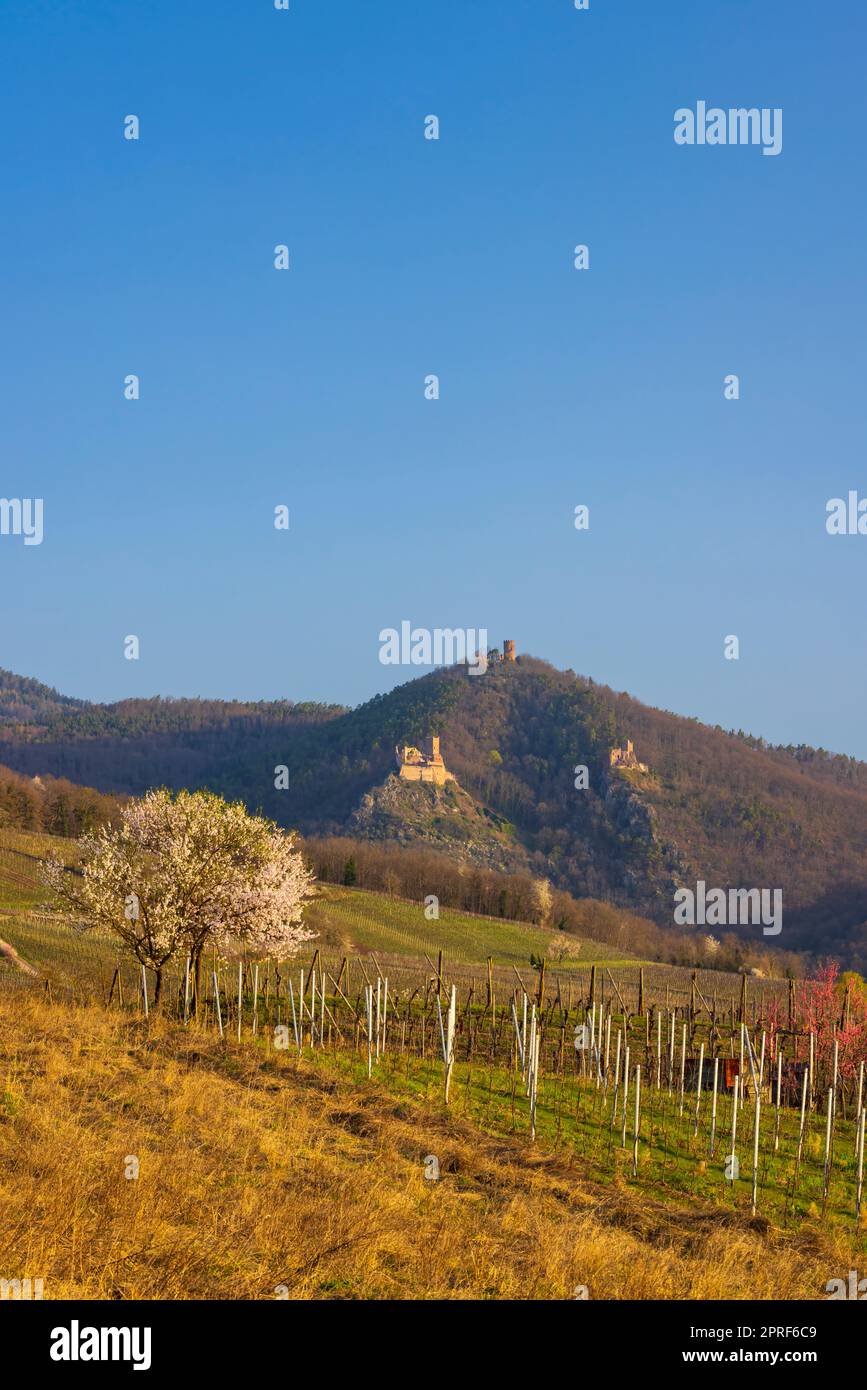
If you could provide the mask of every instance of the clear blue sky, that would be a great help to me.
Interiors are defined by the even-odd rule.
[[[826,535],[825,501],[867,486],[865,459],[865,20],[863,4],[737,0],[721,5],[598,0],[579,13],[570,0],[292,0],[288,14],[261,0],[5,0],[0,10],[2,169],[2,496],[45,498],[45,540],[39,547],[0,537],[0,664],[93,700],[152,694],[360,701],[416,672],[379,665],[378,631],[385,626],[473,627],[667,708],[783,741],[805,741],[867,757],[864,590],[867,538]],[[784,108],[784,151],[675,146],[673,111],[698,102]],[[572,248],[590,244],[591,270],[573,270]],[[740,374],[741,400],[723,400],[725,374]],[[275,244],[289,244],[291,271],[273,270]],[[590,532],[574,531],[574,506],[591,506]],[[126,374],[140,374],[142,399],[123,400]],[[273,507],[290,506],[290,532],[273,530]],[[424,400],[425,374],[441,376],[441,400]],[[740,636],[741,661],[723,660],[725,635]],[[140,141],[123,140],[125,115],[141,117]],[[123,659],[125,635],[141,637],[141,660]],[[422,138],[427,114],[441,119],[439,142]]]

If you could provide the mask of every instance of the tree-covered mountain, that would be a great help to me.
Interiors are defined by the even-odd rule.
[[[819,750],[771,747],[742,733],[731,733],[643,705],[634,698],[526,656],[474,676],[464,666],[435,671],[349,711],[337,706],[152,699],[100,705],[66,699],[36,682],[0,673],[0,762],[29,774],[51,774],[113,792],[138,793],[153,785],[208,786],[307,834],[364,833],[362,803],[395,770],[394,747],[439,732],[446,763],[483,818],[498,827],[497,854],[511,836],[515,864],[579,895],[612,900],[664,923],[673,921],[673,892],[679,884],[729,888],[782,888],[784,925],[779,946],[837,952],[857,968],[867,966],[867,764]],[[629,737],[650,772],[610,771],[609,749]],[[444,806],[437,800],[438,827],[423,826],[416,797],[402,840],[417,842],[442,838]],[[390,796],[387,819],[367,814],[371,832],[381,835],[401,806]],[[471,848],[452,832],[450,852],[459,857]],[[587,766],[589,786],[576,790],[576,768]],[[480,824],[475,809],[464,824]]]

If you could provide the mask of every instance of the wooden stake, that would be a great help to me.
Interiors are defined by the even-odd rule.
[[[456,1012],[456,988],[454,983],[451,987],[451,991],[447,1023],[446,1038],[445,1089],[445,1104],[449,1103],[449,1091],[454,1061],[454,1043]]]
[[[795,1176],[795,1186],[797,1186],[798,1173],[802,1157],[805,1132],[805,1121],[807,1110],[807,1101],[809,1085],[809,1072],[806,1067],[803,1076],[802,1093],[798,1143]]]
[[[737,1118],[739,1106],[738,1102],[739,1098],[739,1087],[740,1077],[738,1074],[734,1081],[731,1140],[731,1152],[730,1157],[736,1161]],[[731,1180],[733,1185],[735,1180],[733,1167],[733,1174]]]
[[[621,1133],[621,1148],[625,1148],[627,1117],[628,1089],[629,1073],[629,1064],[630,1050],[627,1043],[625,1050],[623,1080],[622,1128]]]
[[[217,1014],[218,1025],[220,1038],[224,1037],[223,1028],[219,992],[218,978],[216,968],[212,972],[216,1010]]]
[[[827,1098],[826,1133],[823,1178],[823,1197],[827,1199],[830,1183],[830,1166],[831,1144],[832,1125],[834,1105],[833,1087],[829,1087]]]
[[[696,1101],[694,1123],[694,1137],[697,1137],[703,1077],[704,1043],[700,1045],[700,1053],[696,1091]]]
[[[294,995],[294,991],[290,976],[289,981],[289,992],[294,1034],[299,1058],[302,1053],[302,1041],[297,1019]]]
[[[637,1065],[635,1071],[635,1094],[633,1140],[633,1176],[638,1177],[638,1150],[640,1123],[641,1066]]]
[[[755,1107],[753,1156],[752,1185],[751,1212],[755,1217],[757,1206],[758,1172],[760,1125],[761,1099],[761,1086],[756,1090]]]
[[[613,1129],[616,1121],[617,1105],[617,1101],[620,1079],[621,1044],[622,1040],[622,1034],[618,1029],[616,1044],[616,1055],[614,1073],[614,1084],[612,1110],[611,1127]]]
[[[856,1206],[856,1221],[860,1220],[863,1189],[863,1176],[865,1141],[865,1118],[867,1118],[867,1110],[862,1108],[860,1112],[860,1122],[858,1126],[858,1136],[856,1144],[857,1150]]]

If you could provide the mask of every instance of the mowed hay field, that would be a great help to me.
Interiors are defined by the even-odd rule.
[[[0,1278],[43,1278],[46,1299],[335,1299],[570,1299],[583,1284],[592,1299],[823,1299],[826,1281],[853,1267],[848,1235],[803,1225],[795,1233],[714,1205],[663,1205],[614,1178],[607,1186],[587,1182],[575,1160],[517,1137],[494,1139],[440,1105],[390,1094],[380,1081],[346,1079],[321,1063],[271,1051],[267,1037],[254,1047],[152,1016],[148,1023],[125,1012],[47,1003],[27,989],[0,993]],[[425,1157],[438,1157],[440,1180],[425,1179]],[[139,1161],[138,1179],[125,1177],[131,1157]]]

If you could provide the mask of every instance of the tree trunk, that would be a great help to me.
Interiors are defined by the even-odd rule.
[[[194,949],[193,964],[194,1016],[198,1018],[201,976],[201,963],[203,946],[199,945]]]

